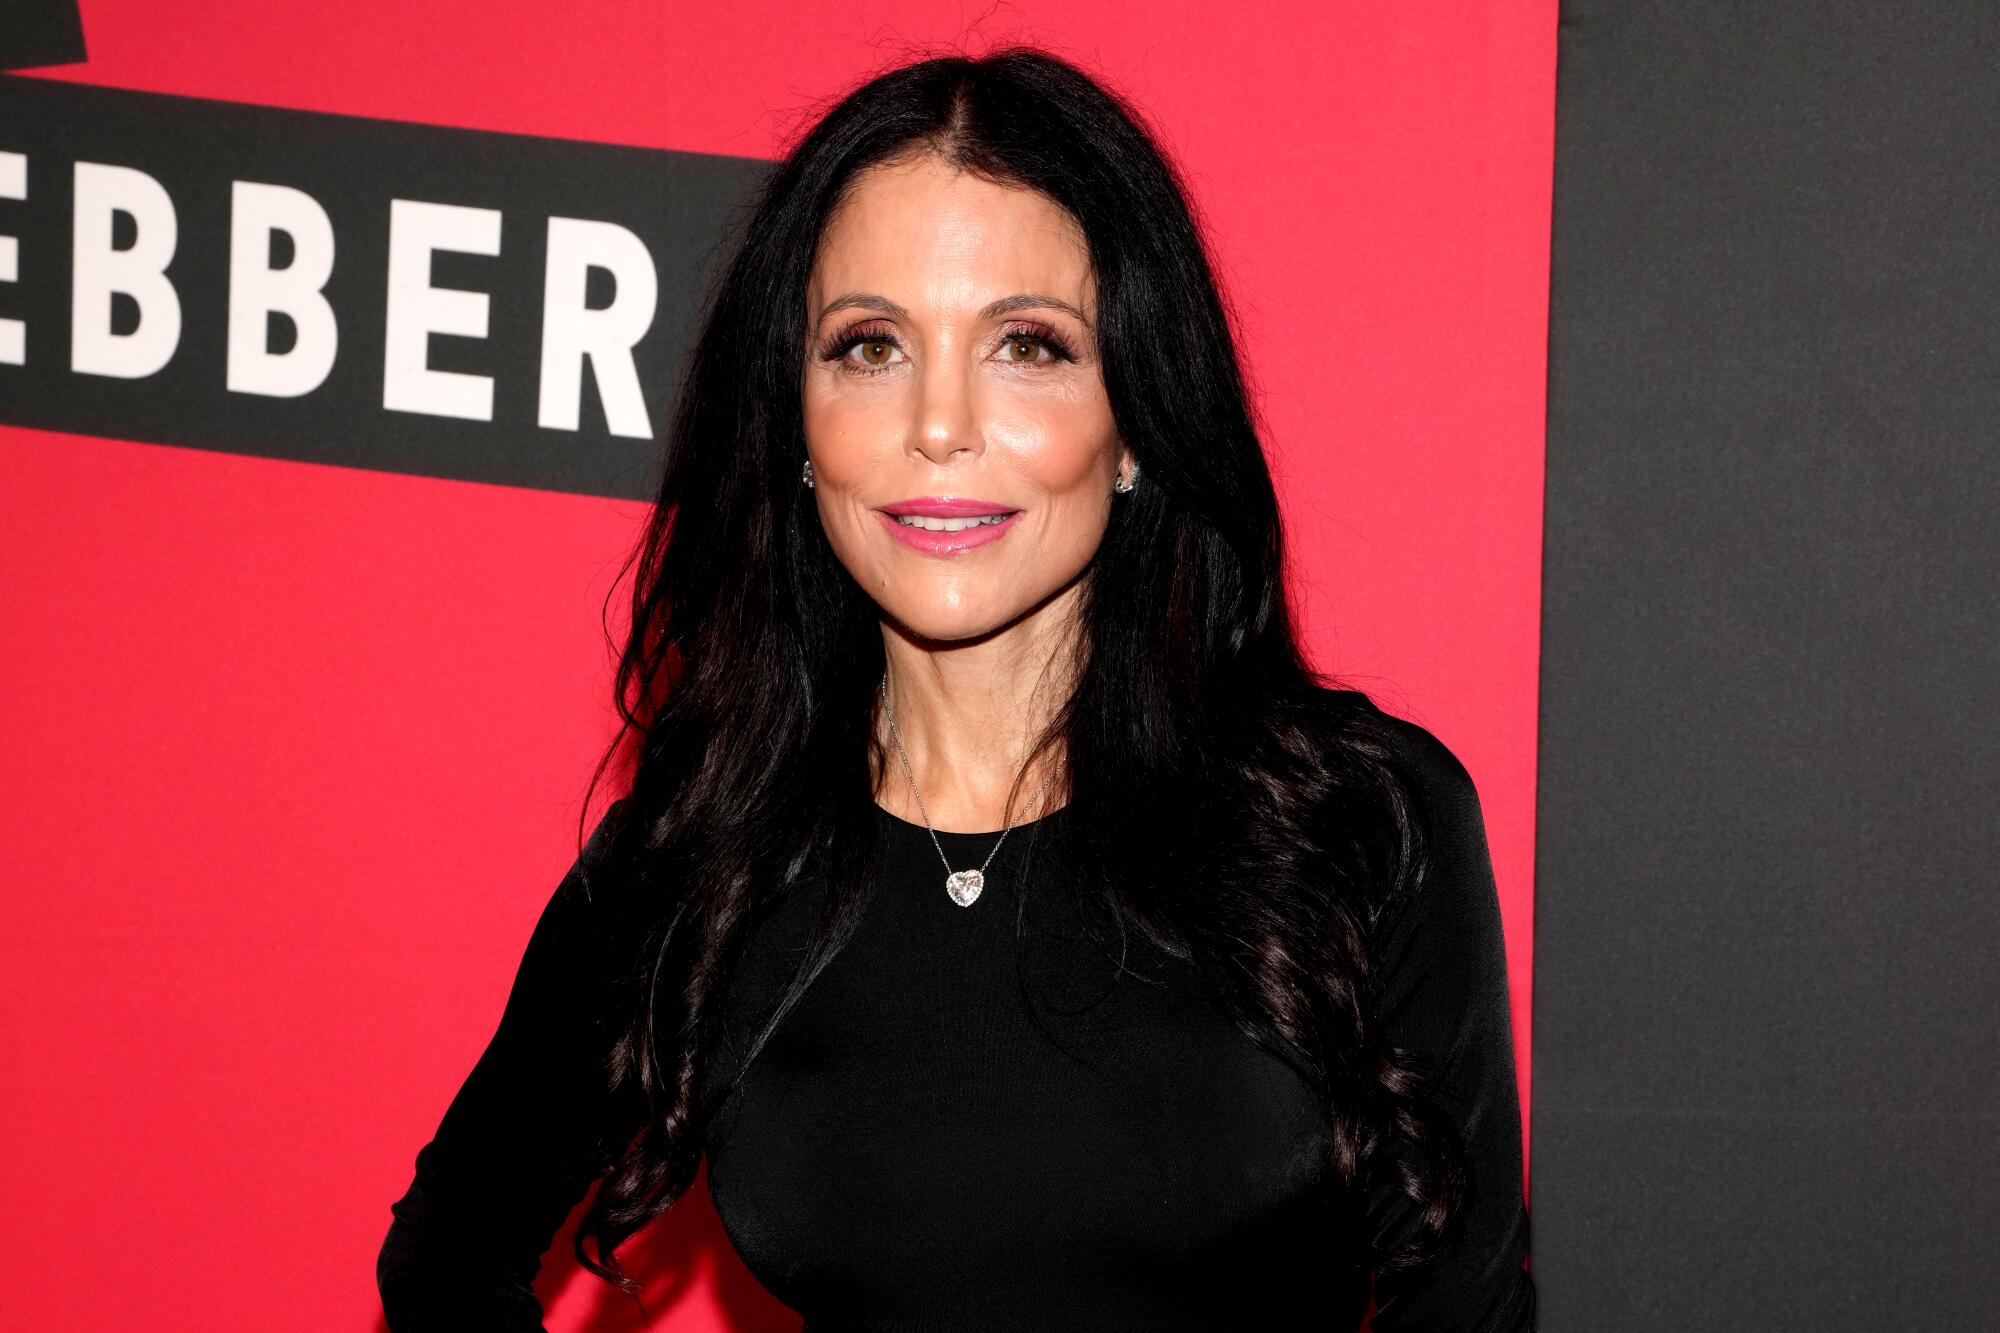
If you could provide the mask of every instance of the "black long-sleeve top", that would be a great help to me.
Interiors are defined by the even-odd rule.
[[[1370,1300],[1353,1223],[1327,1204],[1329,1130],[1306,1082],[1242,1033],[1185,963],[1130,939],[1123,969],[1084,933],[1038,820],[1016,825],[987,869],[985,891],[967,908],[952,903],[929,831],[878,808],[882,870],[855,935],[804,993],[709,1126],[705,1148],[710,1196],[739,1255],[770,1292],[805,1315],[804,1331],[1356,1329]],[[591,1184],[589,1147],[630,1132],[601,1085],[609,978],[637,932],[582,888],[572,866],[533,931],[496,1032],[417,1160],[379,1254],[377,1279],[391,1330],[542,1328],[531,1283],[558,1229]],[[1393,721],[1440,859],[1425,887],[1385,912],[1372,942],[1374,1010],[1390,1041],[1433,1060],[1468,1155],[1466,1214],[1441,1259],[1418,1270],[1375,1277],[1376,1333],[1509,1333],[1534,1327],[1519,1123],[1501,922],[1478,798],[1466,769],[1427,729]],[[725,1042],[704,1080],[723,1078],[795,969],[818,904],[803,893],[760,922],[729,993]],[[980,866],[998,834],[939,833],[952,869]]]

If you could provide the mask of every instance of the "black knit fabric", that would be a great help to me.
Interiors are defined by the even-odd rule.
[[[945,894],[946,866],[926,829],[878,809],[883,865],[857,933],[803,994],[709,1127],[707,1173],[713,1201],[740,1256],[772,1293],[805,1316],[805,1331],[1356,1329],[1371,1298],[1354,1222],[1326,1203],[1330,1137],[1308,1084],[1234,1025],[1190,966],[1130,938],[1122,960],[1090,931],[1046,833],[1070,815],[1066,807],[1013,829],[989,866],[983,895],[961,908]],[[610,959],[633,934],[584,900],[572,869],[537,924],[496,1035],[424,1147],[381,1250],[378,1277],[391,1330],[541,1328],[532,1286],[541,1256],[588,1185],[587,1147],[627,1129],[596,1083]],[[1441,855],[1436,875],[1383,919],[1376,938],[1376,1010],[1392,1041],[1435,1061],[1470,1157],[1470,1201],[1447,1251],[1431,1266],[1375,1280],[1377,1333],[1531,1330],[1534,1312],[1501,921],[1477,796],[1463,766],[1424,728],[1395,723]],[[724,1080],[800,959],[818,896],[801,890],[760,922],[729,995],[727,1038],[704,1079]],[[940,833],[952,869],[983,864],[998,834]]]

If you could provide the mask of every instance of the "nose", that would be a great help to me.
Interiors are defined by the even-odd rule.
[[[944,466],[958,460],[961,454],[975,458],[984,449],[976,395],[976,378],[959,358],[933,348],[919,374],[915,416],[912,425],[912,448],[934,463]]]

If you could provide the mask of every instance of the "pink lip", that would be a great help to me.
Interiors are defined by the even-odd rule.
[[[948,518],[984,516],[1012,512],[1014,507],[973,499],[925,496],[883,506],[883,511],[891,514]]]
[[[900,523],[890,512],[902,506],[892,506],[890,510],[877,510],[879,519],[896,539],[911,549],[934,555],[953,555],[985,545],[1004,537],[1016,524],[1018,512],[1013,513],[998,523],[984,524],[958,532],[934,532]],[[987,507],[973,511],[975,515],[1008,511]],[[946,517],[973,516],[953,514],[935,516]]]

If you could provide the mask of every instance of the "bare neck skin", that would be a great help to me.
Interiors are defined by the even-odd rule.
[[[1079,589],[1073,585],[1013,625],[973,641],[941,644],[920,640],[898,626],[884,624],[890,702],[909,766],[923,797],[920,809],[898,755],[886,712],[877,707],[876,729],[889,760],[876,789],[876,803],[899,817],[946,832],[988,832],[1031,820],[1060,807],[1066,801],[1057,752],[1044,756],[1022,780],[1010,810],[1007,800],[1034,738],[1050,719],[1072,683],[1062,664],[1069,660],[1070,621]],[[1039,799],[1037,792],[1053,772],[1056,779]]]

